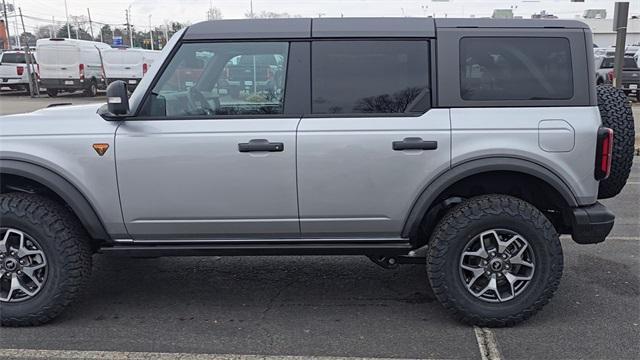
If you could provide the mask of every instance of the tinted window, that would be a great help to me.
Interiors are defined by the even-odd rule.
[[[24,53],[6,53],[2,54],[1,59],[3,63],[16,63],[25,64],[26,62],[26,57]],[[32,58],[31,57],[33,63],[34,61],[32,56]]]
[[[312,112],[317,114],[362,113],[400,113],[410,111],[425,111],[429,104],[428,83],[429,68],[428,64],[429,54],[428,42],[424,41],[317,41],[312,44]]]
[[[241,43],[223,43],[183,44],[163,72],[141,110],[141,116],[173,117],[193,116],[282,114],[283,110],[284,91],[288,50],[288,43],[269,42],[259,43],[243,42]]]
[[[460,57],[461,97],[465,100],[547,100],[570,99],[573,95],[573,82],[570,45],[568,39],[562,38],[488,38],[469,37],[460,39]]]
[[[638,68],[638,66],[635,60],[631,57],[625,57],[623,63],[623,69],[634,69]],[[603,58],[602,61],[600,68],[606,69],[607,68],[613,68],[614,66],[614,59],[613,57],[609,57],[607,58]]]

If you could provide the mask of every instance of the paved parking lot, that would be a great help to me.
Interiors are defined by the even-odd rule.
[[[87,350],[127,352],[170,352],[212,354],[242,354],[315,356],[417,358],[492,358],[480,352],[475,329],[453,321],[437,302],[427,284],[424,265],[406,265],[394,270],[381,269],[363,257],[213,257],[137,259],[112,258],[98,255],[94,257],[94,273],[86,296],[59,319],[45,326],[30,328],[0,328],[0,357],[49,358],[56,356],[54,352],[17,353],[6,349]],[[578,245],[564,238],[565,266],[564,276],[556,297],[537,315],[518,327],[491,330],[501,357],[507,359],[563,359],[576,358],[599,359],[633,359],[640,355],[640,157],[636,157],[631,178],[621,196],[604,202],[617,214],[616,226],[607,242],[596,245]],[[62,357],[159,357],[155,354],[64,352],[56,354]],[[14,97],[0,96],[0,110],[5,113],[28,106],[14,104]],[[25,97],[24,103],[30,107],[41,106]],[[75,104],[87,99],[70,97]]]

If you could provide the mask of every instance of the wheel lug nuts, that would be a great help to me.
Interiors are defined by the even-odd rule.
[[[505,259],[507,258],[507,254],[502,254],[502,258]]]

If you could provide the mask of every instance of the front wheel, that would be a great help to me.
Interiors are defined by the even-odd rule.
[[[0,326],[23,326],[43,324],[58,316],[79,294],[90,273],[91,267],[91,252],[87,235],[75,216],[64,207],[49,199],[34,194],[18,193],[0,194]]]
[[[527,319],[543,307],[553,295],[559,284],[563,267],[563,257],[559,237],[550,221],[537,209],[525,201],[507,195],[484,195],[466,200],[451,210],[439,223],[433,233],[427,263],[428,279],[437,298],[456,318],[466,323],[481,326],[511,326]]]

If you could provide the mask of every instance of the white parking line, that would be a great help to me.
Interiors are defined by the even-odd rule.
[[[317,360],[336,360],[340,359],[357,360],[371,359],[382,360],[382,358],[329,357],[301,356],[276,356],[254,355],[211,354],[175,353],[141,352],[94,351],[62,350],[9,349],[0,349],[0,359],[85,359],[92,360],[99,359],[128,360],[182,360],[186,359],[201,360],[304,360],[308,359]]]
[[[490,329],[486,328],[474,327],[474,329],[479,348],[482,360],[500,360],[501,356],[499,352],[495,335]]]

